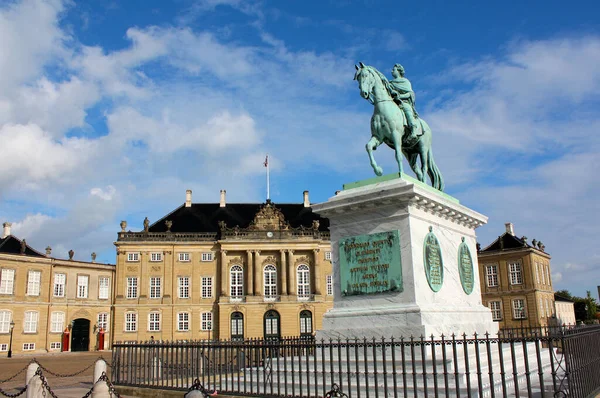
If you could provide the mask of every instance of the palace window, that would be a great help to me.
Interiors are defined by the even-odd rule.
[[[135,262],[139,261],[139,254],[138,252],[130,253],[132,252],[128,253],[127,254],[127,261],[130,262]]]
[[[151,331],[160,331],[160,313],[158,312],[151,312],[150,314],[149,312],[149,317],[148,330]]]
[[[64,297],[65,293],[66,274],[58,273],[54,275],[54,297]]]
[[[60,350],[61,348],[61,342],[51,342],[50,345],[50,349],[53,350]]]
[[[534,270],[535,276],[535,280],[536,284],[540,284],[539,269],[539,264],[536,260],[535,265],[535,272]]]
[[[201,284],[201,297],[204,298],[210,298],[213,296],[212,289],[213,291],[212,277],[202,277]]]
[[[4,352],[8,351],[8,345],[7,343],[3,343],[1,344],[0,345],[0,352]]]
[[[189,277],[179,277],[178,280],[178,284],[179,298],[189,298]]]
[[[153,262],[158,262],[162,261],[163,253],[159,252],[155,252],[150,254],[150,261]]]
[[[107,299],[109,298],[110,290],[110,281],[109,277],[99,277],[99,294],[98,298],[101,299]]]
[[[23,332],[26,333],[35,333],[37,332],[38,320],[38,312],[34,311],[28,311],[26,312],[25,313],[24,324],[24,328]]]
[[[277,294],[277,273],[276,269],[274,265],[267,265],[264,269],[264,297],[275,298]]]
[[[125,331],[128,332],[133,332],[137,331],[137,313],[133,312],[130,312],[125,314],[126,315],[125,320]]]
[[[39,271],[29,271],[28,276],[27,295],[32,296],[39,296],[40,292],[40,288],[41,272]]]
[[[23,351],[30,351],[35,350],[35,343],[24,343],[23,346]]]
[[[514,285],[523,284],[523,280],[521,264],[518,262],[508,263],[509,267],[510,281],[511,285]]]
[[[326,278],[326,294],[329,296],[333,296],[333,276],[331,275],[327,275]]]
[[[13,294],[14,279],[15,269],[2,269],[0,276],[0,294]]]
[[[499,301],[490,301],[488,304],[490,309],[492,313],[492,318],[494,321],[498,321],[502,320],[502,315],[501,302]]]
[[[108,331],[109,324],[108,320],[109,314],[107,313],[99,313],[98,315],[98,319],[97,324],[98,328],[101,328],[104,332]]]
[[[238,265],[233,265],[230,270],[230,296],[239,298],[243,296],[243,268]]]
[[[490,287],[497,287],[498,285],[498,270],[497,265],[487,265],[486,268],[487,286]]]
[[[62,332],[64,328],[64,324],[65,316],[64,312],[52,312],[51,317],[51,332],[56,333],[60,333]]]
[[[189,329],[189,313],[185,312],[181,312],[183,313],[178,313],[178,323],[177,330],[180,331],[188,331]]]
[[[305,335],[312,335],[312,314],[309,310],[304,310],[300,312],[300,332],[301,336]]]
[[[325,254],[325,260],[327,260],[331,261],[331,251],[326,251]]]
[[[88,285],[89,277],[86,275],[78,275],[77,280],[77,287],[78,285],[77,292],[77,298],[87,298],[88,296]]]
[[[240,312],[235,312],[231,314],[231,340],[244,340],[244,327],[243,314]]]
[[[127,280],[127,298],[131,299],[132,298],[137,298],[138,294],[138,278],[136,277],[128,277]]]
[[[151,277],[150,280],[150,298],[160,298],[161,296],[161,278],[159,277]]]
[[[201,261],[206,262],[214,261],[213,260],[213,253],[211,252],[203,252],[201,256]]]
[[[512,299],[513,314],[513,318],[516,319],[526,319],[526,315],[525,302],[523,299],[514,299],[513,301]]]
[[[201,314],[201,330],[203,331],[207,331],[212,330],[212,312],[204,312],[202,313]]]
[[[190,254],[188,253],[179,253],[179,261],[182,262],[189,262],[190,260]]]
[[[308,298],[310,295],[310,273],[308,265],[304,264],[300,264],[297,269],[297,296],[300,298]]]
[[[2,310],[1,312],[0,310],[0,333],[9,333],[10,331],[10,323],[12,318],[11,314],[12,315],[10,311],[6,310]]]

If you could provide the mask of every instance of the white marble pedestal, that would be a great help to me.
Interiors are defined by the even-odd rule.
[[[487,222],[487,217],[459,204],[457,200],[411,178],[404,175],[400,178],[396,175],[383,177],[352,184],[324,203],[313,205],[313,211],[330,220],[334,282],[334,305],[324,316],[322,329],[317,332],[317,339],[341,338],[435,336],[457,334],[489,333],[493,335],[498,331],[498,324],[493,322],[490,310],[482,305],[477,258],[475,229]],[[403,291],[399,293],[381,293],[352,296],[343,296],[340,287],[339,241],[344,238],[395,230],[399,230],[403,285]],[[424,241],[430,227],[439,242],[443,259],[444,275],[442,285],[438,292],[433,291],[427,280],[424,262]],[[461,284],[458,266],[458,250],[463,238],[470,251],[473,265],[473,291],[467,295]]]

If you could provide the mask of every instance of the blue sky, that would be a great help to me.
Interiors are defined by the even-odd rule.
[[[595,2],[503,2],[265,1],[218,0],[126,1],[0,0],[0,175],[0,219],[13,222],[13,232],[40,250],[50,244],[56,257],[74,248],[78,259],[87,260],[93,250],[101,261],[114,262],[114,242],[121,220],[127,220],[131,229],[140,229],[144,216],[156,220],[184,202],[185,189],[193,189],[194,202],[218,201],[220,189],[226,189],[228,202],[265,201],[264,156],[269,153],[271,161],[271,198],[276,202],[301,202],[303,190],[309,190],[312,203],[324,201],[345,183],[373,176],[364,148],[369,136],[370,105],[360,97],[353,75],[358,60],[375,66],[388,75],[393,63],[402,62],[417,94],[417,109],[433,128],[435,158],[446,180],[447,192],[491,219],[477,231],[483,247],[504,232],[504,222],[514,222],[516,233],[543,241],[551,256],[555,289],[567,288],[580,295],[600,284],[600,253],[595,239],[600,221],[598,200],[600,73],[600,6]],[[394,172],[393,153],[384,149],[375,153],[386,172]]]

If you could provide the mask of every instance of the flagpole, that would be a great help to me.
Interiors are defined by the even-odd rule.
[[[267,171],[266,176],[267,182],[267,200],[271,199],[270,198],[270,169],[268,159],[268,155],[267,153],[266,160],[266,165]]]

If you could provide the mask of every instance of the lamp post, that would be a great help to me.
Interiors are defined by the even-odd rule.
[[[523,320],[525,315],[524,306],[521,306],[520,309],[520,321],[521,333],[521,337],[524,337],[523,322]]]
[[[10,358],[12,357],[12,344],[13,332],[15,324],[14,321],[11,321],[10,324],[10,337],[8,353],[7,357]]]

